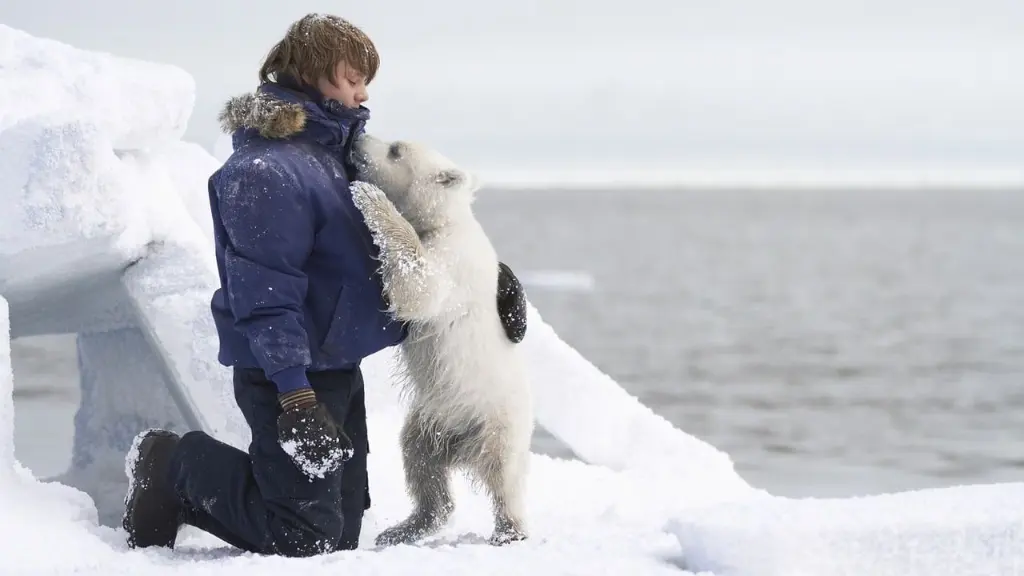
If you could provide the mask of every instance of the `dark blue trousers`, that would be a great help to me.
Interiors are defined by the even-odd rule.
[[[247,453],[219,441],[200,431],[189,432],[182,437],[170,464],[171,481],[185,509],[184,522],[214,535],[237,548],[256,553],[290,556],[307,556],[357,547],[364,513],[369,506],[366,465],[368,449],[364,392],[361,371],[356,370],[312,372],[307,374],[319,401],[323,403],[353,441],[355,453],[340,471],[315,479],[306,477],[278,444],[277,418],[281,412],[275,387],[260,370],[236,369],[234,373],[234,391],[236,402],[252,432],[252,440]]]

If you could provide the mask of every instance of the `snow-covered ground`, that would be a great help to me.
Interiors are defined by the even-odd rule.
[[[186,530],[176,551],[127,551],[121,531],[99,522],[111,504],[61,483],[38,481],[14,459],[10,336],[86,331],[79,343],[91,371],[163,367],[152,379],[168,388],[159,396],[104,378],[92,378],[76,425],[97,440],[111,440],[139,414],[195,422],[238,446],[246,435],[224,394],[224,372],[211,363],[212,332],[204,313],[212,277],[204,178],[218,163],[202,149],[180,140],[193,101],[193,83],[186,73],[170,67],[85,52],[0,26],[0,201],[10,209],[0,213],[0,299],[0,551],[4,574],[88,574],[149,576],[186,570],[201,574],[385,574],[429,571],[442,574],[702,574],[750,576],[870,574],[874,576],[1024,574],[1024,485],[978,486],[846,500],[793,500],[774,497],[750,486],[734,472],[730,457],[659,418],[562,341],[532,308],[526,347],[535,390],[538,422],[583,460],[570,462],[535,454],[529,486],[530,540],[499,548],[489,546],[490,516],[485,498],[459,482],[455,518],[442,533],[421,545],[374,550],[373,536],[408,511],[396,440],[403,410],[388,382],[393,357],[385,352],[366,361],[369,420],[373,448],[370,469],[373,505],[366,520],[361,550],[301,560],[243,555],[204,535]],[[110,356],[134,341],[156,343],[152,359]],[[108,329],[129,330],[116,349],[103,342]]]

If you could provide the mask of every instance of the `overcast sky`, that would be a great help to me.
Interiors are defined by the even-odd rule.
[[[610,171],[648,166],[679,169],[772,167],[786,169],[938,167],[956,169],[1020,169],[1024,151],[1024,3],[1019,0],[567,0],[366,0],[359,2],[236,0],[141,2],[137,0],[27,0],[0,4],[0,23],[83,47],[180,65],[197,79],[198,99],[187,137],[212,149],[217,137],[215,114],[227,96],[254,88],[259,61],[292,20],[309,11],[334,11],[366,29],[382,52],[382,70],[371,88],[372,130],[385,136],[425,139],[457,160],[475,167],[517,169],[589,166]]]

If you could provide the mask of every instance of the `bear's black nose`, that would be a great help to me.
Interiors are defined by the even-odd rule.
[[[388,152],[388,158],[391,160],[397,160],[401,158],[402,154],[402,146],[400,142],[395,142],[390,145]]]

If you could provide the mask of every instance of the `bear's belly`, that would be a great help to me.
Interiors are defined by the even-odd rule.
[[[414,402],[435,405],[434,410],[441,412],[452,412],[453,406],[481,414],[497,412],[502,413],[529,401],[528,385],[523,361],[514,345],[506,339],[495,314],[495,326],[490,326],[471,317],[440,330],[428,324],[410,326],[409,336],[401,346]]]

